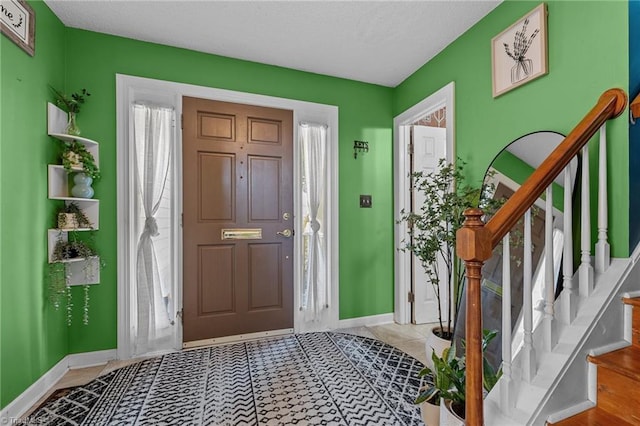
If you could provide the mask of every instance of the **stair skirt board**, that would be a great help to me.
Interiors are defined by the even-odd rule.
[[[589,346],[630,345],[619,340],[623,335],[623,324],[617,319],[619,332],[608,329],[604,336],[597,332],[599,323],[604,319],[611,320],[611,308],[622,311],[620,297],[624,293],[637,289],[640,276],[640,266],[637,261],[640,257],[640,245],[629,259],[612,259],[609,269],[597,277],[595,291],[587,298],[581,298],[578,315],[571,325],[562,325],[559,331],[560,341],[551,353],[537,352],[538,373],[531,384],[521,382],[517,391],[515,404],[509,417],[505,416],[498,407],[500,403],[500,385],[495,386],[485,401],[485,424],[500,425],[544,425],[550,416],[559,416],[576,409],[587,409],[589,404],[594,404],[589,399],[586,390],[583,401],[572,399],[571,394],[575,398],[575,389],[587,390],[588,382],[585,357]],[[515,381],[520,380],[518,376],[519,354],[515,354],[513,364]],[[565,380],[569,375],[573,377],[570,386]],[[578,376],[579,384],[574,380]],[[561,304],[556,303],[556,309]],[[612,342],[611,338],[618,340]]]

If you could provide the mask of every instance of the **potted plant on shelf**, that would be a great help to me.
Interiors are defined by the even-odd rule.
[[[76,172],[80,170],[86,175],[93,179],[96,179],[100,177],[100,172],[93,156],[86,148],[84,144],[74,140],[69,142],[66,141],[62,142],[62,163],[67,173]]]
[[[76,116],[80,111],[80,106],[86,102],[86,98],[90,96],[90,93],[85,89],[83,89],[79,92],[72,93],[71,95],[67,95],[50,86],[51,89],[56,99],[54,103],[68,113],[68,123],[65,132],[70,135],[79,136],[81,132],[76,123]]]
[[[101,259],[97,258],[98,254],[88,243],[77,239],[72,233],[69,234],[71,238],[68,242],[62,239],[63,232],[60,232],[53,251],[49,265],[49,297],[56,310],[59,309],[63,302],[66,298],[67,324],[71,326],[72,318],[72,296],[68,281],[71,277],[70,263],[75,261],[82,262],[82,269],[85,276],[85,281],[89,282],[95,278],[96,268],[100,268],[104,267],[104,263]],[[88,313],[89,307],[89,285],[84,285],[84,290],[83,323],[87,326],[89,319]]]
[[[450,346],[453,335],[453,322],[457,315],[464,279],[464,266],[455,253],[456,232],[462,225],[465,219],[463,213],[467,208],[478,206],[481,192],[480,188],[472,187],[466,183],[463,171],[466,163],[459,158],[455,164],[451,163],[447,164],[445,159],[440,159],[437,171],[429,172],[415,172],[411,174],[412,188],[422,199],[421,205],[415,207],[415,211],[407,212],[402,209],[399,223],[405,222],[408,226],[409,240],[403,241],[400,250],[411,252],[420,263],[426,273],[429,284],[433,287],[438,309],[438,326],[433,328],[426,341],[427,365],[432,367],[430,354],[434,349],[439,356],[445,348]]]
[[[465,356],[457,357],[455,345],[444,349],[442,355],[438,355],[434,350],[431,355],[434,368],[426,367],[418,373],[420,377],[430,376],[431,380],[426,382],[421,388],[415,403],[421,405],[423,419],[427,426],[438,426],[442,424],[455,424],[464,425],[465,409]],[[484,356],[487,346],[497,336],[497,331],[483,330],[482,348],[483,352],[483,387],[487,393],[493,388],[502,374],[501,370],[495,371]]]
[[[66,204],[62,208],[58,210],[57,217],[57,223],[58,229],[68,230],[79,229],[93,229],[93,225],[84,212],[74,201]]]

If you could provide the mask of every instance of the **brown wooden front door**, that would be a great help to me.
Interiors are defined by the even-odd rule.
[[[183,338],[184,342],[293,327],[293,238],[281,234],[287,229],[292,231],[293,193],[292,137],[293,111],[183,97],[183,282],[184,317]]]

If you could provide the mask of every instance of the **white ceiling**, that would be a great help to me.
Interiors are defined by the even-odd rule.
[[[469,1],[456,0],[442,1],[220,1],[157,0],[152,1],[84,0],[45,0],[47,4],[66,26],[83,29],[236,58],[393,87],[401,82],[467,30],[499,4],[501,0]]]

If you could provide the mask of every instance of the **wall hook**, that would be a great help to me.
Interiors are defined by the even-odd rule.
[[[364,141],[362,141],[354,140],[354,146],[353,144],[354,154],[354,159],[357,159],[358,152],[367,152],[369,151],[368,142]]]

